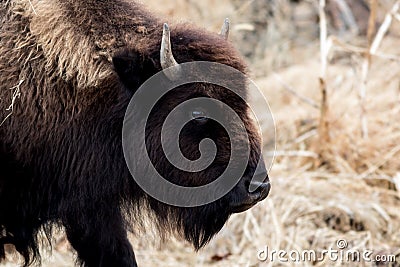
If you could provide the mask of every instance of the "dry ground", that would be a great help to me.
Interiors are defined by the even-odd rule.
[[[363,55],[353,51],[342,51],[337,45],[330,55],[326,78],[329,110],[324,119],[327,123],[326,136],[321,136],[320,119],[321,94],[319,79],[321,68],[318,40],[314,35],[315,22],[301,22],[299,28],[305,30],[288,37],[285,32],[267,40],[278,41],[266,45],[263,57],[251,62],[254,79],[268,99],[275,118],[277,134],[277,153],[270,175],[273,185],[270,198],[247,212],[233,216],[219,235],[204,249],[196,253],[185,243],[172,239],[161,245],[152,240],[152,234],[145,232],[138,238],[132,237],[136,253],[140,266],[247,266],[294,265],[293,263],[261,262],[257,259],[257,252],[267,246],[271,249],[320,251],[329,247],[336,248],[337,239],[346,239],[349,248],[373,250],[375,254],[397,254],[397,262],[391,266],[400,266],[400,66],[400,37],[396,32],[400,24],[399,20],[393,20],[390,34],[385,37],[378,51],[386,56],[372,56],[372,64],[366,80],[366,96],[362,106],[360,94],[363,84],[362,65],[364,61]],[[234,35],[243,25],[235,25],[235,21],[246,8],[247,1],[243,1],[243,10],[237,9],[227,0],[193,1],[189,0],[161,1],[152,0],[147,2],[152,8],[177,20],[190,20],[211,30],[218,31],[223,18],[230,17],[233,21],[232,39],[236,41]],[[73,254],[64,238],[60,236],[51,255],[45,259],[43,266],[72,266]],[[340,263],[326,262],[303,262],[296,265],[336,266]],[[363,137],[361,123],[363,117],[367,120],[368,137]],[[9,255],[10,262],[0,266],[15,266],[16,257]],[[362,38],[352,44],[363,46],[367,42]],[[381,6],[379,12],[385,14],[388,9]],[[347,263],[343,265],[353,266],[357,263]],[[365,267],[377,264],[364,263]],[[390,8],[394,1],[387,1]]]

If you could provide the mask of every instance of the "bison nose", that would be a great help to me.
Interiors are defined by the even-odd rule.
[[[260,201],[264,199],[268,196],[271,186],[270,184],[268,175],[266,171],[261,171],[263,172],[255,173],[253,176],[251,180],[248,184],[248,189],[247,187],[248,192],[252,197],[258,199],[256,200]]]
[[[263,156],[261,155],[257,165],[255,169],[254,168],[252,172],[252,176],[247,188],[249,193],[252,193],[256,191],[264,191],[269,190],[270,185],[269,184],[269,180],[267,170],[265,165]]]
[[[256,172],[252,175],[247,175],[242,178],[231,195],[229,204],[232,212],[235,213],[242,212],[250,208],[267,197],[269,193],[271,188],[267,172],[265,170],[260,172]]]

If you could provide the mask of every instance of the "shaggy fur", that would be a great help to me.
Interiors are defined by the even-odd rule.
[[[127,238],[126,229],[135,229],[146,210],[153,214],[161,233],[172,232],[184,237],[198,249],[208,242],[222,227],[231,213],[228,207],[230,202],[238,200],[237,191],[233,191],[214,203],[195,208],[178,208],[163,204],[147,196],[135,183],[126,166],[122,149],[122,123],[129,100],[141,83],[161,69],[159,58],[163,23],[135,2],[96,0],[32,0],[36,13],[26,0],[0,0],[0,198],[0,260],[5,257],[3,244],[13,244],[25,260],[25,266],[40,261],[37,235],[42,229],[50,238],[52,225],[64,226],[69,240],[78,254],[79,262],[86,266],[136,266],[133,250]],[[188,185],[204,184],[223,171],[229,156],[229,140],[224,130],[211,122],[204,127],[190,123],[185,127],[180,140],[183,152],[189,158],[197,158],[199,141],[205,137],[212,138],[218,146],[218,159],[205,171],[195,174],[182,172],[173,168],[162,153],[159,137],[163,119],[172,108],[186,99],[196,96],[217,98],[233,107],[245,122],[251,143],[251,157],[247,172],[254,171],[260,151],[259,137],[248,115],[248,107],[233,94],[214,86],[193,85],[178,88],[159,103],[148,123],[149,132],[146,138],[149,151],[157,169],[173,182]],[[219,35],[207,32],[189,25],[181,24],[171,27],[171,37],[175,58],[179,63],[199,60],[219,62],[245,72],[245,66],[233,47]]]

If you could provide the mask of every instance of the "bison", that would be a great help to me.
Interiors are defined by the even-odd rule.
[[[137,266],[133,250],[127,238],[127,231],[136,232],[146,218],[152,218],[162,237],[167,233],[175,234],[191,242],[196,250],[205,245],[223,226],[231,214],[244,211],[265,198],[270,189],[267,171],[262,162],[260,134],[249,113],[249,106],[233,92],[212,84],[194,83],[179,86],[162,98],[152,111],[147,123],[146,148],[157,171],[174,184],[197,186],[211,182],[224,171],[230,156],[230,141],[224,128],[215,121],[207,118],[207,111],[194,106],[188,115],[192,118],[179,134],[179,144],[185,157],[193,161],[200,156],[199,144],[204,138],[212,139],[217,149],[216,158],[207,169],[197,172],[187,172],[174,168],[163,152],[160,137],[163,121],[175,106],[191,98],[202,97],[217,99],[230,106],[238,114],[246,129],[250,150],[245,172],[231,191],[217,200],[200,206],[182,207],[164,203],[147,194],[134,180],[125,160],[122,144],[122,132],[125,113],[131,98],[145,81],[161,71],[168,81],[180,74],[170,68],[186,62],[206,61],[221,63],[246,74],[246,65],[228,39],[229,23],[225,23],[220,33],[211,33],[189,24],[181,23],[170,27],[136,2],[127,0],[8,0],[0,0],[0,208],[0,260],[5,258],[4,244],[12,244],[23,257],[25,266],[40,262],[38,234],[43,232],[50,240],[55,226],[63,227],[72,246],[76,250],[79,263],[85,266]],[[146,176],[147,165],[138,154],[135,159]],[[256,190],[248,190],[253,176],[260,177]],[[248,89],[245,81],[235,81],[245,93]]]

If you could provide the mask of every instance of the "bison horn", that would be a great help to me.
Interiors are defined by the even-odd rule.
[[[226,18],[223,25],[221,29],[221,31],[220,35],[226,40],[228,39],[229,35],[230,27],[230,23],[228,18]]]
[[[174,58],[173,54],[172,53],[170,35],[170,30],[168,26],[168,24],[164,23],[163,30],[163,34],[160,53],[160,60],[163,71],[163,72],[167,77],[169,80],[173,81],[177,80],[181,75],[181,68]],[[175,68],[170,68],[170,67],[174,67]]]

